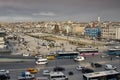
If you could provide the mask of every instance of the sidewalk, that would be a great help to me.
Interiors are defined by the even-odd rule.
[[[33,61],[33,59],[15,59],[3,58],[4,59],[0,59],[0,62],[18,62],[29,61]]]

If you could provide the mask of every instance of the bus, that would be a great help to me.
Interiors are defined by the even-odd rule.
[[[109,49],[105,52],[109,55],[119,55],[120,57],[120,48],[110,48],[112,49]]]
[[[94,55],[98,55],[99,53],[98,49],[96,48],[78,48],[80,47],[76,48],[75,52],[76,51],[78,51],[80,55],[81,56],[85,56]]]
[[[59,59],[73,59],[77,57],[78,55],[79,57],[79,52],[71,51],[61,51],[57,52],[56,56],[57,54],[56,58]]]
[[[106,71],[96,72],[83,74],[83,80],[120,80],[120,72],[113,70],[110,70]]]

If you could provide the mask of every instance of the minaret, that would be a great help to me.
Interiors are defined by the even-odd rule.
[[[98,17],[98,22],[100,22],[100,17]]]

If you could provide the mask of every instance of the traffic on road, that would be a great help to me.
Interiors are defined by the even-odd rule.
[[[1,59],[0,64],[0,78],[4,80],[6,79],[11,80],[88,80],[90,79],[86,79],[82,76],[88,73],[91,73],[103,71],[114,70],[120,72],[120,58],[118,55],[117,57],[112,55],[113,56],[109,55],[109,56],[103,53],[100,53],[102,52],[97,50],[99,50],[99,46],[96,48],[80,48],[78,51],[78,49],[80,46],[70,44],[69,42],[61,40],[55,41],[52,42],[52,45],[50,41],[43,40],[36,38],[31,37],[27,35],[23,35],[22,38],[21,42],[17,42],[16,40],[9,40],[9,44],[8,48],[9,48],[12,50],[12,54],[6,55],[1,55],[0,58]],[[4,57],[5,59],[5,60],[3,59]],[[114,79],[117,80],[119,79]],[[54,47],[53,45],[54,43]]]

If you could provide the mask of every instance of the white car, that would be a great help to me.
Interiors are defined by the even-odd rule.
[[[77,57],[73,59],[76,61],[82,61],[86,59],[82,56],[77,56]]]
[[[0,80],[2,80],[2,76],[4,79],[5,80],[9,80],[10,78],[10,74],[9,70],[1,69],[0,71],[0,75],[1,79]]]
[[[45,76],[49,76],[50,75],[50,71],[48,70],[43,70],[43,75]]]
[[[104,53],[100,56],[103,58],[109,57],[109,55]]]
[[[81,71],[84,67],[79,65],[76,67],[76,70]]]
[[[9,74],[9,70],[1,69],[0,72],[1,73]]]
[[[26,57],[31,55],[28,53],[23,53],[23,56],[27,56]]]
[[[105,67],[106,70],[114,70],[118,68],[110,64],[106,64]]]

